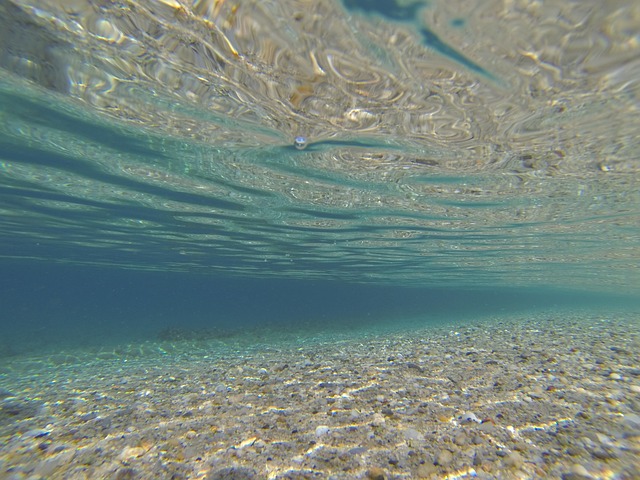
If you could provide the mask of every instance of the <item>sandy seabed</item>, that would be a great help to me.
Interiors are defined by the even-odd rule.
[[[563,313],[516,317],[347,336],[255,344],[241,348],[228,342],[158,342],[97,352],[68,352],[42,356],[17,356],[0,359],[0,479],[334,479],[467,478],[496,479],[554,478],[568,479],[640,479],[640,327],[638,314],[608,315]]]

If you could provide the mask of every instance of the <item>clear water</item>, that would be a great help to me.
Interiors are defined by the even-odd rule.
[[[0,3],[0,260],[5,344],[22,337],[41,345],[84,329],[94,341],[117,331],[124,336],[177,324],[308,322],[318,325],[410,317],[435,312],[451,316],[472,315],[481,311],[568,305],[636,306],[640,282],[640,134],[640,3],[632,1],[369,1],[361,0],[197,1],[179,0],[114,2],[7,0]]]

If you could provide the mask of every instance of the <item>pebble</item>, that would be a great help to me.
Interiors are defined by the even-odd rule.
[[[462,415],[458,417],[458,420],[462,423],[482,423],[480,419],[472,412],[470,412]]]
[[[121,453],[119,457],[121,460],[125,461],[129,459],[136,458],[143,456],[145,452],[145,449],[141,447],[125,447]]]
[[[463,446],[467,444],[468,440],[468,439],[467,435],[463,432],[459,432],[455,437],[454,436],[453,443],[459,446]]]
[[[503,459],[504,463],[508,466],[516,469],[521,468],[524,464],[524,459],[520,453],[516,452],[511,452]]]
[[[376,467],[372,467],[374,468],[370,468],[367,472],[367,478],[370,480],[384,480],[386,479],[385,472],[382,468]]]
[[[375,413],[372,417],[371,425],[375,427],[380,427],[384,425],[385,425],[386,421],[384,417],[381,413]]]
[[[593,480],[594,477],[587,471],[585,467],[579,464],[576,464],[571,467],[571,471],[566,473],[562,474],[561,479],[564,480]]]
[[[329,433],[330,429],[329,427],[325,425],[321,425],[321,426],[316,427],[315,431],[315,435],[316,437],[320,437]]]
[[[580,464],[574,464],[571,468],[570,474],[571,473],[586,479],[590,479],[593,478],[592,476],[584,466]]]
[[[426,463],[427,464],[420,465],[418,468],[416,473],[418,478],[428,478],[434,475],[438,470],[436,466],[432,464]]]
[[[453,454],[449,450],[443,449],[444,450],[440,450],[436,456],[435,460],[435,464],[442,466],[446,466],[452,463],[453,459]]]
[[[407,428],[403,430],[403,435],[406,440],[423,441],[424,441],[424,435],[416,430],[411,428]]]

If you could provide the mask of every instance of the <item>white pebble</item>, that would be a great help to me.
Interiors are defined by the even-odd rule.
[[[481,423],[481,421],[473,412],[469,412],[464,414],[457,418],[462,423],[471,423],[469,422]]]
[[[408,429],[404,429],[403,434],[406,440],[409,440],[424,441],[424,435],[420,433],[420,432],[416,430],[411,428],[406,428]]]
[[[316,437],[320,437],[329,433],[330,430],[328,426],[322,425],[320,426],[319,426],[315,429],[315,433]]]
[[[384,425],[385,425],[386,421],[384,417],[380,413],[376,413],[372,416],[372,420],[371,424],[376,427],[380,427]]]
[[[571,469],[571,473],[582,476],[588,478],[592,477],[591,475],[586,468],[582,465],[578,464],[574,464]]]

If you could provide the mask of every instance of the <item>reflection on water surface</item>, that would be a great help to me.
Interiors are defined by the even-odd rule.
[[[635,2],[431,1],[427,2],[329,1],[141,1],[112,2],[11,0],[0,4],[0,169],[1,246],[4,257],[56,259],[61,262],[120,265],[138,269],[208,271],[428,285],[471,285],[551,283],[599,288],[634,288],[640,281],[637,271],[639,244],[638,149],[640,54],[640,6]],[[307,148],[295,149],[295,137],[307,138]]]

